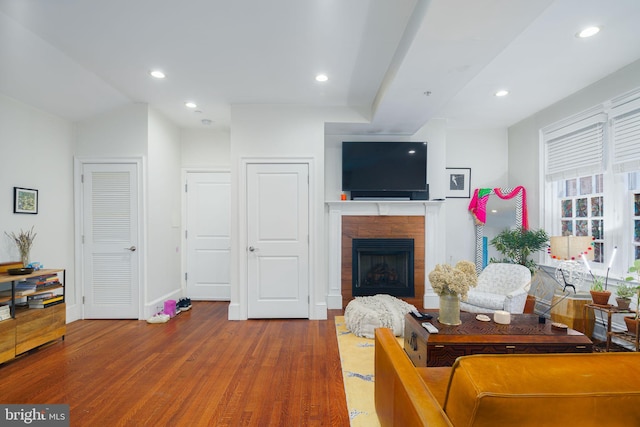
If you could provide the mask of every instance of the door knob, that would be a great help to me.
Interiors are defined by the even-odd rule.
[[[253,252],[257,250],[255,247],[251,246],[249,248],[250,253],[251,252]]]
[[[132,251],[130,252],[134,252],[138,249],[134,246],[132,246],[128,248],[124,248],[127,250]]]

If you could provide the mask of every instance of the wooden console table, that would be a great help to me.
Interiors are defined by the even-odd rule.
[[[65,277],[65,269],[42,269],[29,274],[19,275],[10,275],[5,272],[0,272],[0,305],[10,307],[10,318],[0,321],[0,363],[13,359],[18,355],[51,341],[60,338],[64,339],[66,332]],[[55,294],[61,296],[60,300],[44,308],[30,308],[27,302],[27,297],[43,294]],[[24,295],[16,295],[16,284],[27,279],[37,279],[39,278],[50,278],[54,281],[50,284],[44,282],[39,284],[40,288]]]
[[[603,312],[607,314],[607,324],[606,345],[605,349],[608,353],[610,349],[611,341],[614,336],[622,339],[635,345],[635,351],[638,352],[640,347],[639,344],[639,332],[637,326],[635,335],[626,331],[612,331],[612,316],[615,314],[631,314],[631,310],[620,310],[617,306],[609,305],[586,304],[583,309],[586,314],[588,309],[593,310],[595,316],[595,311]]]
[[[486,354],[581,353],[589,353],[593,351],[593,342],[583,334],[572,329],[558,330],[552,328],[550,321],[540,325],[537,314],[512,314],[510,325],[501,325],[492,321],[484,322],[476,319],[476,313],[461,312],[462,325],[456,326],[441,325],[437,320],[437,312],[432,312],[433,319],[429,320],[440,332],[431,335],[421,324],[424,320],[417,319],[411,314],[405,315],[404,344],[405,351],[415,366],[451,366],[457,357],[481,353]]]

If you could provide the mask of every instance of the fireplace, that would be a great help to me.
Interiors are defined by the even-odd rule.
[[[379,294],[387,294],[398,297],[415,297],[414,282],[414,239],[382,238],[353,238],[352,243],[352,296],[367,296]]]

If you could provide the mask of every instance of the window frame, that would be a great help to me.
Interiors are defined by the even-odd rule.
[[[633,215],[633,194],[640,194],[640,182],[637,182],[635,190],[630,188],[629,174],[636,172],[637,181],[640,181],[640,161],[637,157],[639,151],[632,151],[628,159],[621,159],[620,152],[615,153],[614,128],[617,119],[636,110],[640,111],[640,88],[540,129],[539,135],[541,166],[540,182],[541,216],[543,228],[551,235],[560,235],[562,218],[559,187],[558,183],[572,178],[603,173],[603,193],[604,207],[602,219],[604,225],[602,230],[604,256],[602,262],[589,262],[594,275],[606,276],[614,246],[618,248],[609,273],[610,280],[623,280],[627,275],[628,266],[633,263],[635,254],[640,250],[640,242],[634,243],[634,231],[635,219]],[[564,173],[551,176],[547,169],[548,141],[553,138],[562,137],[562,130],[574,132],[582,126],[591,126],[594,120],[603,122],[602,157],[602,166],[599,172],[593,168],[568,168]],[[555,263],[547,253],[541,264],[554,267]]]

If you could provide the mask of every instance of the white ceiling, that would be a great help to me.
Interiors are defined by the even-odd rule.
[[[166,0],[0,0],[0,93],[67,119],[78,121],[132,102],[147,103],[184,128],[229,129],[231,104],[286,104],[351,108],[371,123],[326,125],[329,133],[412,134],[431,118],[447,118],[451,127],[478,128],[505,128],[640,58],[640,0]],[[574,34],[587,25],[602,25],[601,33],[590,39],[577,39]],[[160,67],[168,76],[162,82],[149,77],[148,70]],[[494,98],[493,93],[502,87],[512,91],[506,98]],[[322,71],[330,77],[327,83],[317,83],[313,77]],[[198,103],[200,113],[183,107],[188,99]],[[202,118],[213,120],[213,125],[202,125]]]

